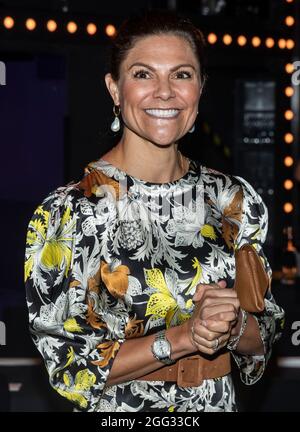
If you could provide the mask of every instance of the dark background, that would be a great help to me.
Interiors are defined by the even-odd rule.
[[[208,80],[201,99],[195,132],[185,137],[180,144],[183,154],[199,160],[202,164],[225,172],[243,176],[259,191],[268,206],[270,219],[269,233],[265,250],[274,270],[273,292],[279,303],[285,307],[287,314],[285,334],[275,348],[275,352],[265,377],[253,387],[246,388],[236,380],[242,411],[300,411],[297,393],[300,389],[300,368],[277,367],[280,359],[288,357],[300,358],[300,346],[291,344],[293,322],[300,321],[300,288],[298,278],[292,286],[280,283],[280,273],[285,242],[283,232],[284,226],[291,225],[294,231],[294,242],[299,247],[299,185],[294,178],[294,167],[298,159],[299,125],[299,86],[294,86],[295,94],[291,100],[284,95],[284,88],[291,83],[291,76],[285,72],[285,65],[299,59],[299,44],[292,50],[279,48],[277,44],[279,38],[299,40],[299,2],[282,0],[257,1],[253,0],[184,0],[107,2],[94,0],[78,1],[0,1],[0,60],[6,63],[6,86],[0,86],[0,134],[1,152],[0,213],[2,246],[1,251],[0,318],[6,325],[6,345],[0,348],[0,410],[25,411],[55,411],[72,410],[71,405],[50,389],[44,367],[39,364],[39,356],[28,335],[23,279],[23,268],[26,228],[34,209],[51,190],[72,180],[79,180],[87,163],[98,158],[117,142],[119,137],[109,130],[113,119],[112,104],[104,84],[107,54],[110,42],[103,30],[106,24],[111,23],[117,27],[125,17],[140,9],[175,9],[189,17],[201,28],[205,36],[212,32],[217,34],[218,42],[213,45],[207,42],[206,57]],[[49,34],[44,27],[45,21],[50,18],[58,20],[59,28],[55,34]],[[29,17],[36,18],[38,25],[36,31],[30,32],[24,28],[24,20]],[[96,36],[87,36],[84,25],[93,21],[99,26]],[[8,15],[15,17],[15,27],[9,31],[3,27],[3,18]],[[78,23],[78,31],[72,36],[63,27],[71,19]],[[293,145],[286,145],[283,139],[285,132],[294,132],[295,138]],[[284,120],[284,111],[292,106],[295,116],[292,122]],[[254,48],[249,41],[253,36],[261,36],[263,43],[259,48]],[[283,158],[287,155],[294,156],[295,164],[290,168],[284,167]],[[290,192],[282,187],[285,178],[294,179],[295,185]],[[225,46],[220,40],[227,32],[235,39],[230,46]],[[244,48],[237,45],[236,39],[241,33],[249,39]],[[288,215],[283,212],[283,204],[288,201],[293,203],[294,211]],[[267,49],[263,44],[266,37],[275,38],[275,48]],[[283,23],[287,15],[295,16],[296,24],[290,28]],[[7,384],[11,384],[9,396],[6,392]]]

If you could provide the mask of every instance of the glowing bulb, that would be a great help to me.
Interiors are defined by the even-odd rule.
[[[293,26],[295,22],[295,19],[291,16],[287,16],[285,19],[285,24],[288,26]]]
[[[285,88],[285,95],[288,97],[292,97],[294,94],[294,89],[290,86],[289,86]]]
[[[274,47],[275,43],[274,39],[269,37],[269,38],[266,39],[265,43],[267,47],[267,48],[271,48]]]
[[[72,21],[70,21],[67,25],[67,31],[72,34],[73,34],[77,31],[77,27],[78,28],[76,23]]]
[[[97,31],[97,26],[93,23],[89,23],[87,26],[87,33],[91,35],[94,35]]]
[[[25,24],[27,29],[31,31],[35,29],[37,24],[36,25],[36,21],[34,20],[35,19],[29,18],[27,19]]]
[[[286,63],[285,70],[287,73],[292,73],[294,70],[294,65],[292,63],[288,63],[287,65]]]
[[[287,167],[291,167],[293,165],[294,161],[292,157],[290,156],[286,156],[284,159],[284,165]]]
[[[4,27],[7,29],[11,29],[14,25],[15,23],[13,18],[9,16],[8,16],[4,18],[3,23]]]
[[[57,27],[57,23],[53,20],[51,19],[52,20],[48,20],[47,25],[47,29],[49,32],[53,32],[56,31]]]
[[[284,188],[287,190],[291,190],[293,188],[294,184],[292,180],[288,179],[287,178],[284,182]]]
[[[252,38],[252,45],[255,47],[257,47],[261,45],[261,39],[258,37],[256,36]]]
[[[291,144],[293,142],[294,138],[293,134],[291,133],[286,133],[284,137],[284,139],[287,144]]]
[[[232,39],[231,35],[227,34],[226,33],[223,37],[223,43],[226,45],[230,45],[232,43]]]
[[[289,38],[286,42],[286,47],[289,49],[293,49],[295,45],[295,44],[294,40],[290,39]]]
[[[284,115],[286,120],[292,120],[294,118],[294,114],[292,110],[286,110]]]
[[[291,213],[293,211],[293,207],[292,203],[288,202],[286,202],[283,207],[285,213]]]
[[[278,45],[280,49],[282,49],[286,48],[286,43],[285,39],[279,39],[278,41]]]
[[[247,42],[247,40],[245,36],[241,35],[240,35],[237,40],[238,44],[241,46],[245,46]]]
[[[112,37],[116,35],[116,29],[114,25],[110,24],[108,24],[105,29],[105,34],[106,32],[107,36]]]
[[[217,38],[216,34],[212,33],[210,33],[207,38],[208,42],[211,44],[213,44],[217,42]]]

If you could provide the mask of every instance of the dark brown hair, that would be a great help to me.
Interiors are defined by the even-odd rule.
[[[120,75],[120,67],[128,52],[138,40],[144,37],[154,35],[161,35],[167,33],[181,37],[188,41],[199,63],[201,84],[203,86],[206,80],[205,63],[203,49],[205,45],[204,38],[201,31],[187,18],[182,17],[172,12],[166,11],[152,11],[133,16],[123,22],[118,31],[116,36],[113,40],[113,45],[111,51],[109,70],[114,80],[118,82]]]

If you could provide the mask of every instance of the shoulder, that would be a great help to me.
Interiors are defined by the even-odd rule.
[[[227,193],[231,190],[237,192],[239,191],[243,199],[254,200],[261,204],[262,198],[252,185],[252,184],[242,177],[231,174],[221,172],[211,168],[205,166],[201,166],[202,178],[205,186],[214,186],[217,188],[217,192],[221,194],[223,193]],[[230,198],[230,196],[227,197]]]

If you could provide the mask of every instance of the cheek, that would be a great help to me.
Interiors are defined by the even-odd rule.
[[[198,87],[195,88],[195,86],[191,86],[183,89],[181,89],[180,94],[182,98],[186,103],[188,107],[192,109],[196,106],[197,106],[199,101],[200,96],[200,91]]]
[[[138,84],[140,83],[133,82],[124,83],[122,87],[121,96],[121,104],[124,103],[124,107],[129,106],[137,106],[141,104],[145,98],[149,95],[150,91],[150,90],[149,86]]]

